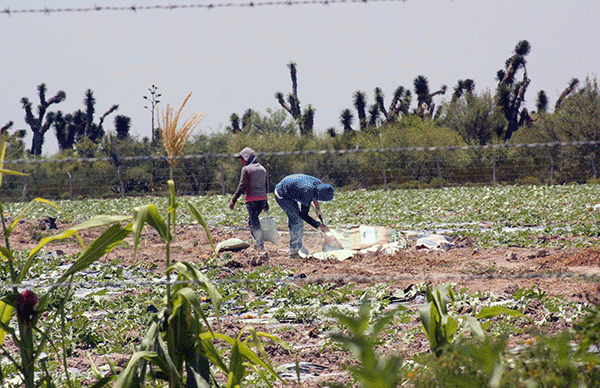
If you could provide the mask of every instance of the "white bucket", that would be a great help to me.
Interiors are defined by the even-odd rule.
[[[277,232],[275,219],[272,217],[263,217],[260,221],[263,241],[268,241],[274,243],[272,244],[277,244]]]

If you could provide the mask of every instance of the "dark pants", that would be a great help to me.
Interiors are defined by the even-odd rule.
[[[246,202],[246,206],[249,214],[248,223],[254,242],[255,246],[260,249],[264,249],[264,245],[262,235],[260,222],[259,215],[264,208],[266,204],[266,200],[260,200],[258,201]]]
[[[288,218],[288,227],[290,232],[289,253],[291,255],[296,255],[302,247],[303,230],[304,226],[304,220],[300,216],[300,209],[297,201],[275,197],[278,204],[285,212]]]

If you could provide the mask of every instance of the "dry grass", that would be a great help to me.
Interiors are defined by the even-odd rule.
[[[203,113],[192,115],[186,120],[179,129],[178,126],[182,111],[192,93],[191,91],[183,102],[179,109],[175,114],[173,108],[168,104],[162,115],[161,130],[161,136],[165,146],[171,168],[175,167],[178,161],[177,157],[182,155],[186,143],[192,132],[204,117]]]

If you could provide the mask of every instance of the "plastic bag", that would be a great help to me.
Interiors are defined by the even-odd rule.
[[[278,243],[277,242],[277,230],[276,223],[273,217],[264,217],[260,220],[262,236],[263,241],[268,241],[274,244]]]

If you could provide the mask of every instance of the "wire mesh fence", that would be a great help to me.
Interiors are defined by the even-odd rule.
[[[391,189],[436,188],[465,185],[534,184],[554,185],[575,182],[584,183],[598,178],[598,142],[574,142],[535,144],[457,147],[390,148],[345,150],[313,150],[258,153],[259,160],[269,171],[269,186],[271,191],[279,180],[291,173],[304,173],[318,177],[338,188],[353,189]],[[36,197],[51,199],[109,198],[145,195],[163,195],[170,173],[170,165],[164,157],[146,155],[123,156],[117,163],[109,158],[90,158],[5,160],[6,168],[26,173],[26,176],[4,176],[1,199],[5,201],[26,201]],[[184,155],[172,172],[179,194],[190,195],[230,194],[237,187],[240,165],[231,153]]]

